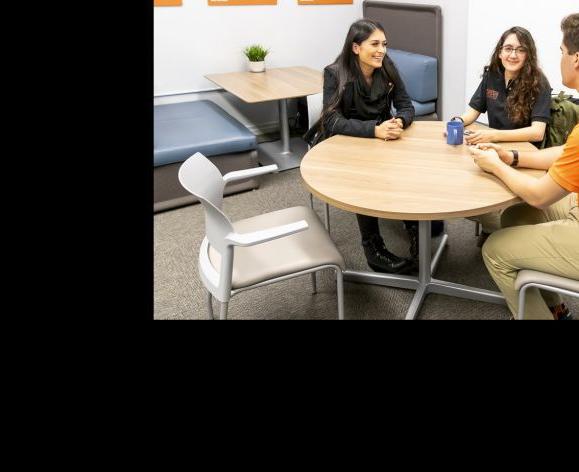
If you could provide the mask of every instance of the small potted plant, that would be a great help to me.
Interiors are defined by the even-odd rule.
[[[247,57],[249,61],[249,70],[252,72],[265,72],[265,58],[270,51],[266,49],[260,45],[256,44],[245,48],[244,53]]]

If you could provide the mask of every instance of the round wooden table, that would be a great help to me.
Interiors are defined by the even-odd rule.
[[[504,298],[500,293],[456,284],[431,278],[449,236],[444,235],[435,255],[431,257],[431,231],[430,220],[475,216],[503,209],[521,201],[497,178],[481,170],[474,162],[466,145],[452,146],[447,144],[443,134],[446,124],[439,121],[416,121],[404,132],[401,139],[394,141],[353,137],[338,135],[324,141],[313,148],[304,156],[300,168],[305,185],[311,193],[331,205],[347,211],[380,218],[419,221],[419,277],[356,271],[344,271],[344,279],[352,282],[382,285],[417,290],[405,319],[414,319],[427,295],[435,293],[495,303],[504,304]],[[537,150],[531,143],[500,143],[506,149],[515,149],[520,151]],[[538,170],[523,169],[519,170],[540,178],[546,172]],[[466,129],[484,128],[474,123]]]

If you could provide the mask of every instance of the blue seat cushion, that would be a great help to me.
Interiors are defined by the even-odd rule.
[[[257,146],[256,136],[252,133],[248,129],[213,102],[207,100],[154,106],[154,167],[184,161],[196,152],[200,152],[208,157],[212,156],[254,150]]]
[[[433,102],[429,102],[423,103],[412,100],[412,105],[414,106],[415,112],[415,116],[422,116],[431,114],[435,112],[436,110],[436,102],[432,101]]]
[[[415,110],[415,116],[423,116],[435,113],[436,109],[436,103],[435,101],[423,103],[415,101],[416,100],[411,100],[413,106]],[[394,116],[396,113],[396,108],[392,105],[392,112]]]
[[[394,63],[397,68],[404,83],[409,96],[414,101],[423,103],[432,101],[438,99],[437,66],[437,58],[394,49],[388,49],[387,53]]]

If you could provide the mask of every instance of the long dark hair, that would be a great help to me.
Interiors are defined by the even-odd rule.
[[[360,44],[366,40],[372,35],[374,31],[379,30],[386,36],[386,32],[380,23],[369,19],[360,19],[352,24],[350,27],[344,43],[343,49],[332,65],[337,67],[338,86],[335,94],[331,98],[328,106],[323,111],[321,115],[321,129],[323,130],[326,117],[332,114],[338,107],[342,100],[345,88],[347,83],[358,80],[362,80],[363,74],[359,65],[358,57],[353,51],[352,47],[354,43]],[[390,77],[394,84],[398,83],[400,79],[395,69],[390,66],[385,55],[380,72],[384,78]]]
[[[515,34],[522,47],[526,48],[527,52],[524,65],[513,85],[513,87],[507,98],[506,105],[507,115],[514,124],[521,126],[529,122],[533,108],[539,96],[541,89],[549,82],[538,65],[537,50],[532,36],[529,31],[524,28],[516,26],[504,32],[497,44],[490,61],[490,70],[500,74],[504,73],[504,69],[500,56],[503,45],[509,35]]]

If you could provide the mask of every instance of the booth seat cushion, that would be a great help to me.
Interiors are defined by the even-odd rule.
[[[155,167],[184,161],[196,152],[200,152],[208,157],[213,156],[253,150],[257,147],[256,136],[212,101],[205,100],[200,101],[154,106],[154,163]]]
[[[421,116],[428,115],[436,112],[436,102],[433,101],[425,103],[417,102],[413,100],[412,99],[412,104],[414,107],[416,116]]]
[[[424,103],[418,102],[414,100],[411,100],[413,106],[415,110],[415,117],[420,117],[432,114],[436,112],[436,101],[433,101]],[[392,105],[392,111],[394,115],[396,112],[396,108]]]
[[[405,51],[393,49],[388,49],[387,53],[396,66],[405,85],[410,98],[414,101],[423,103],[432,101],[438,99],[437,66],[437,59],[433,57],[412,53]]]

